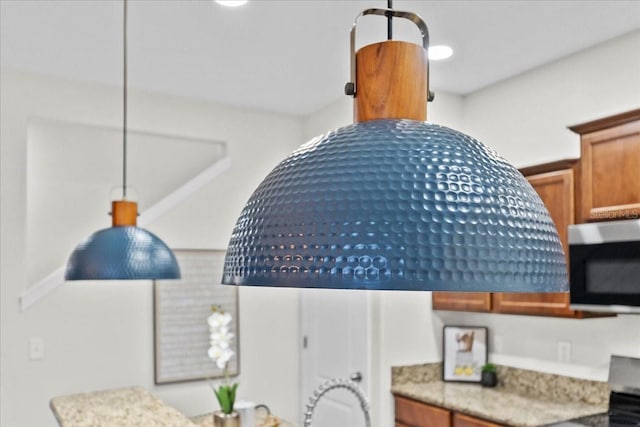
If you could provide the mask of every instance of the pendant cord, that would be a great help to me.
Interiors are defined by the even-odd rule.
[[[392,40],[393,34],[392,21],[392,17],[391,15],[387,15],[387,34],[388,40]],[[393,0],[387,0],[387,8],[389,9],[393,9]]]
[[[123,97],[123,199],[126,199],[127,187],[127,88],[128,84],[127,67],[127,0],[124,0],[124,16],[123,23],[124,21],[123,36],[123,51],[124,55],[123,60],[123,86],[124,90]]]

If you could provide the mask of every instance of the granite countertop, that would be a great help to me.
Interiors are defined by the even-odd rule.
[[[65,427],[130,427],[134,426],[157,427],[213,427],[213,414],[207,414],[195,417],[189,418],[154,396],[142,387],[123,388],[62,396],[51,399],[50,406],[60,426]],[[258,414],[256,422],[261,426],[293,427],[293,425],[274,416]]]
[[[498,374],[501,384],[495,388],[484,388],[478,384],[451,383],[441,381],[441,364],[429,364],[410,367],[394,368],[392,384],[392,392],[398,395],[491,421],[508,425],[529,427],[545,425],[580,417],[605,412],[608,406],[608,388],[606,383],[571,378],[506,367],[498,366]]]
[[[256,416],[256,425],[259,427],[263,426],[284,427],[293,427],[293,425],[286,421],[274,416],[271,416],[268,418],[264,415],[261,414]],[[206,414],[190,418],[198,427],[214,427],[213,420],[213,413],[209,414]]]
[[[53,412],[60,425],[64,427],[127,427],[134,426],[157,427],[197,427],[189,418],[152,395],[142,387],[125,388],[85,393],[56,397],[51,400],[50,405]]]

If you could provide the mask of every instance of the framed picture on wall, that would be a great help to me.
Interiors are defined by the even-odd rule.
[[[486,364],[488,359],[488,329],[485,327],[471,326],[456,326],[446,325],[443,330],[443,381],[471,382],[481,382],[481,367]]]
[[[162,384],[206,379],[221,378],[225,373],[207,356],[210,343],[208,319],[213,305],[232,315],[230,330],[235,336],[231,345],[234,355],[229,362],[228,369],[229,376],[239,375],[239,345],[238,291],[236,286],[224,286],[220,284],[224,262],[225,250],[197,250],[179,249],[173,251],[181,268],[182,278],[175,280],[156,280],[154,286],[155,376],[155,384]]]

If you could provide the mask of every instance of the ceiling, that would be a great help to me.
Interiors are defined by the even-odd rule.
[[[290,114],[308,114],[343,96],[343,87],[349,76],[349,31],[354,19],[362,9],[387,6],[385,0],[340,1],[322,0],[253,0],[241,8],[225,8],[209,0],[131,0],[129,4],[129,85],[133,88]],[[429,25],[432,44],[448,44],[454,48],[454,57],[441,62],[432,62],[431,83],[433,88],[464,95],[531,69],[640,28],[640,1],[556,0],[394,1],[394,9],[417,12]],[[17,69],[118,86],[122,86],[122,2],[110,0],[0,0],[1,32],[1,64],[3,68]],[[358,21],[358,46],[386,39],[385,18],[367,16]],[[395,31],[398,38],[419,43],[419,32],[407,21],[395,19]]]

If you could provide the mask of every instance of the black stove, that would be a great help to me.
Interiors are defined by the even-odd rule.
[[[578,418],[554,425],[558,427],[576,427],[580,426],[595,427],[640,427],[640,396],[638,395],[616,392],[611,392],[610,399],[610,408],[608,413],[599,414]]]
[[[553,425],[553,427],[640,427],[640,359],[612,355],[609,372],[609,384],[611,390],[609,401],[609,411],[605,413],[582,417],[559,423]]]
[[[611,426],[635,426],[640,427],[640,395],[617,392],[611,392],[610,399],[609,420]]]

